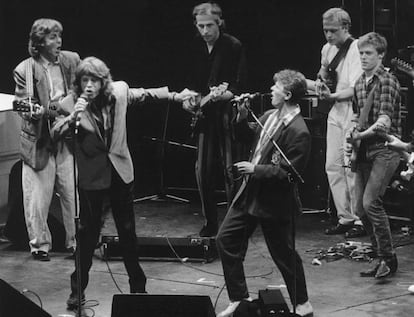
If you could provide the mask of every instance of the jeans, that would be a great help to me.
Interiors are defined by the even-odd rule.
[[[394,253],[391,232],[388,218],[383,205],[383,196],[387,187],[399,164],[399,154],[386,148],[383,143],[368,144],[362,151],[365,156],[362,161],[358,161],[356,176],[357,210],[359,216],[372,242],[373,249],[377,251],[379,257],[391,257]]]
[[[35,170],[23,162],[22,175],[23,203],[24,207],[26,224],[29,238],[29,244],[31,252],[37,251],[41,250],[47,252],[52,248],[52,243],[51,234],[47,224],[47,220],[54,190],[59,194],[63,220],[66,233],[66,248],[76,247],[75,234],[75,225],[74,221],[75,213],[74,181],[73,172],[73,156],[65,142],[59,142],[57,154],[50,154],[49,159],[45,168],[41,170]]]

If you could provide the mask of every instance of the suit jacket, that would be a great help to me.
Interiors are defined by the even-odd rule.
[[[50,153],[53,149],[50,134],[48,120],[53,118],[44,114],[41,119],[35,120],[23,115],[21,135],[21,154],[23,161],[35,169],[39,170],[43,169],[46,165]],[[40,105],[44,106],[47,112],[53,116],[59,114],[56,108],[50,102],[50,94],[51,88],[44,68],[39,61],[39,58],[33,58],[33,82],[34,97]],[[76,53],[68,51],[62,51],[59,56],[59,63],[63,76],[64,83],[66,94],[71,89],[75,78],[75,70],[80,61],[80,56]],[[14,70],[14,79],[16,83],[15,92],[15,99],[20,100],[27,99],[26,80],[26,64],[32,58],[28,58],[20,63]]]
[[[244,180],[238,192],[235,196],[233,203],[246,210],[249,214],[259,217],[288,217],[291,213],[300,211],[300,201],[297,192],[297,184],[289,182],[290,168],[270,140],[261,147],[261,157],[254,169],[254,173]],[[311,136],[302,116],[298,113],[286,127],[284,124],[273,134],[272,138],[278,145],[294,167],[300,174],[304,171],[309,157],[311,146]],[[247,125],[247,121],[239,123],[236,130],[237,136],[253,142],[252,156],[260,137],[261,128],[257,127],[253,129]],[[265,113],[260,119],[263,126],[267,119],[275,110],[273,109]]]
[[[168,98],[168,88],[166,87],[151,89],[137,89],[129,88],[126,82],[121,81],[112,83],[113,87],[112,93],[114,100],[114,115],[112,136],[109,147],[105,142],[89,105],[81,115],[79,133],[77,137],[76,150],[76,156],[79,172],[79,187],[88,190],[97,190],[109,188],[111,186],[112,172],[112,166],[124,182],[128,184],[133,181],[134,177],[133,165],[127,142],[126,114],[128,105],[141,103],[148,100],[160,100]],[[59,118],[53,130],[53,134],[62,136],[73,131],[69,124],[69,116],[60,120]],[[67,109],[74,106],[76,96],[72,95],[61,101],[63,107]]]

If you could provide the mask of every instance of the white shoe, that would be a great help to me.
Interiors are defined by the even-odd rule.
[[[230,302],[227,308],[218,314],[217,317],[231,317],[241,302],[242,301],[233,301],[235,302]]]
[[[414,283],[412,286],[411,284],[408,288],[408,290],[409,292],[414,294]]]
[[[313,317],[313,308],[309,301],[305,302],[296,306],[296,314],[303,317]]]

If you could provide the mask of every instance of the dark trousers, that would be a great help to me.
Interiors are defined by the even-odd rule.
[[[125,184],[114,169],[112,171],[112,181],[109,189],[101,190],[79,190],[80,200],[80,227],[78,235],[80,253],[81,271],[81,288],[83,293],[88,284],[89,278],[89,271],[92,265],[92,258],[100,235],[104,198],[109,196],[113,216],[119,237],[119,240],[125,267],[128,274],[131,293],[144,292],[146,283],[146,277],[139,263],[139,259],[136,234],[135,229],[135,218],[133,208],[133,183]],[[71,287],[72,293],[77,293],[77,274],[76,269],[71,276]]]
[[[217,190],[216,177],[217,171],[222,168],[224,176],[224,182],[228,205],[230,204],[234,193],[234,183],[232,173],[233,156],[232,153],[232,139],[229,121],[229,114],[224,104],[222,108],[217,108],[215,112],[208,113],[204,119],[200,123],[200,128],[198,138],[197,159],[195,167],[195,172],[202,206],[202,210],[208,225],[217,226],[217,211],[215,193],[216,188]]]
[[[307,289],[302,261],[300,257],[293,247],[291,230],[292,224],[290,219],[272,218],[259,218],[250,215],[241,208],[232,206],[229,210],[220,228],[216,238],[216,242],[223,268],[226,285],[229,297],[231,301],[239,301],[245,298],[249,297],[243,265],[244,260],[248,246],[248,240],[256,228],[258,223],[260,223],[267,246],[274,262],[280,271],[285,281],[290,298],[293,305],[301,304],[305,303],[308,299]],[[295,268],[296,270],[296,282],[295,279]]]

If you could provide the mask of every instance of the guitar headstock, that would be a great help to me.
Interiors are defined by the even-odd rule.
[[[406,74],[412,78],[413,80],[414,78],[414,69],[412,65],[398,58],[394,58],[391,60],[391,64],[398,70]]]
[[[20,112],[33,112],[37,111],[40,107],[40,106],[28,100],[24,99],[22,100],[14,100],[13,103],[13,111]]]

